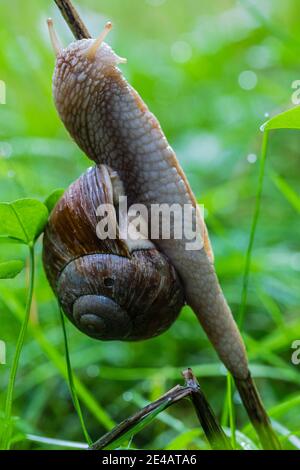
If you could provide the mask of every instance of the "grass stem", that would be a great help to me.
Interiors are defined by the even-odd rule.
[[[80,404],[75,385],[74,380],[70,357],[69,351],[67,334],[65,321],[63,312],[61,308],[59,308],[60,315],[63,333],[65,350],[66,361],[69,387],[75,410],[76,410],[79,420],[81,424],[82,430],[87,443],[90,447],[92,444],[92,440],[90,437],[85,424]]]
[[[243,283],[240,307],[237,322],[241,331],[243,329],[245,317],[247,301],[250,272],[252,256],[255,238],[257,227],[261,206],[262,195],[265,172],[266,161],[268,145],[269,131],[264,131],[263,135],[263,139],[259,174],[259,178],[254,211],[250,232],[250,235],[246,254],[246,258],[244,271],[243,276]]]
[[[1,448],[7,451],[10,447],[10,442],[12,431],[12,427],[11,418],[13,402],[13,396],[17,373],[21,354],[26,334],[29,321],[33,296],[35,273],[35,258],[34,245],[30,243],[29,248],[29,287],[28,291],[24,317],[17,342],[15,353],[9,379],[5,405],[4,418],[1,441]]]

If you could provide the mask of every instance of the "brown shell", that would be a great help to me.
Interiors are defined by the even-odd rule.
[[[113,240],[101,240],[97,237],[96,228],[98,221],[96,210],[101,203],[112,202],[112,197],[108,169],[102,165],[90,169],[71,185],[53,210],[44,234],[43,262],[48,279],[64,311],[72,322],[82,331],[92,337],[104,340],[136,340],[150,338],[163,332],[175,321],[184,303],[183,290],[175,270],[164,255],[154,248],[137,250],[130,254],[125,242],[119,239]]]
[[[122,256],[128,256],[128,250],[126,244],[120,239],[112,240],[110,239],[102,240],[97,237],[96,231],[96,227],[99,220],[97,217],[96,212],[100,204],[113,204],[113,197],[109,188],[108,173],[107,167],[103,165],[99,165],[89,169],[74,182],[66,191],[52,212],[44,234],[43,262],[48,279],[55,292],[59,275],[63,268],[73,259],[81,256],[93,253],[110,253]]]

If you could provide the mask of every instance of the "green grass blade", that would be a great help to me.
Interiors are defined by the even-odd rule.
[[[274,172],[273,173],[271,177],[273,182],[283,196],[298,213],[300,213],[300,197],[288,183],[281,177]]]
[[[233,400],[233,380],[231,374],[228,373],[227,378],[227,386],[228,414],[230,426],[231,434],[231,444],[233,449],[236,449],[237,444],[236,441],[236,429],[235,414],[235,410]]]
[[[264,179],[265,175],[265,169],[268,145],[268,140],[269,134],[266,130],[263,135],[262,151],[261,156],[259,176],[258,186],[257,190],[254,213],[252,221],[248,246],[246,254],[246,258],[244,271],[243,278],[243,284],[241,302],[237,320],[239,328],[242,330],[244,322],[247,302],[248,289],[250,272],[251,264],[252,254],[258,221],[260,212],[262,195]]]
[[[245,266],[243,276],[243,283],[240,307],[238,314],[237,322],[240,330],[242,330],[244,322],[246,310],[248,291],[249,280],[252,256],[256,231],[260,212],[262,195],[264,178],[265,176],[265,168],[268,144],[268,138],[269,134],[266,130],[263,135],[262,151],[260,165],[259,178],[254,211],[246,255]],[[232,385],[232,380],[230,374],[227,375],[227,390],[226,394],[227,398],[225,401],[225,406],[223,410],[222,421],[223,425],[229,416],[230,426],[232,429],[234,417],[233,414],[234,405],[232,399],[232,393],[231,389]]]
[[[9,449],[10,445],[10,439],[12,430],[11,421],[11,417],[13,401],[13,396],[17,373],[22,349],[27,331],[32,303],[34,285],[35,273],[35,263],[34,246],[30,244],[29,249],[30,270],[29,283],[29,287],[28,291],[24,317],[22,323],[17,343],[9,380],[7,391],[4,415],[4,419],[1,442],[1,447],[5,450]]]
[[[68,379],[65,363],[60,354],[44,334],[41,328],[37,324],[29,323],[28,330],[35,339],[48,358],[53,364],[63,378],[67,381]],[[78,395],[85,405],[93,415],[97,421],[103,425],[108,430],[114,427],[115,424],[108,414],[95,399],[81,381],[74,375],[74,382]],[[14,296],[13,298],[11,291],[0,285],[0,287],[2,294],[2,300],[18,320],[22,321],[23,316],[22,307],[20,304],[19,299]]]
[[[60,439],[55,439],[42,436],[32,435],[33,434],[28,434],[25,436],[29,441],[44,445],[47,445],[47,447],[52,446],[65,449],[79,449],[83,450],[88,449],[88,445],[80,442],[67,441]]]
[[[66,326],[63,313],[61,308],[59,308],[61,322],[62,326],[64,341],[65,352],[68,377],[69,386],[74,406],[79,418],[84,436],[89,446],[92,444],[92,440],[90,437],[85,424],[81,408],[76,389],[74,382],[73,374],[70,357],[68,344],[68,340],[67,335]]]

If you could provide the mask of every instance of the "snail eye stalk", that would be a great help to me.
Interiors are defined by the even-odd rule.
[[[87,52],[87,58],[90,60],[94,60],[96,53],[99,48],[113,27],[111,22],[107,22],[103,30],[100,35],[95,41],[92,46],[91,46]]]
[[[55,30],[54,27],[53,21],[50,17],[47,21],[49,32],[50,37],[54,52],[57,58],[61,53],[62,49],[62,47],[59,40]]]

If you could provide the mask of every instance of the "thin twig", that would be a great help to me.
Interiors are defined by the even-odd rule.
[[[54,0],[56,4],[60,10],[65,20],[69,26],[76,39],[80,40],[81,39],[87,39],[92,38],[87,28],[80,17],[77,11],[70,0]]]
[[[128,433],[152,412],[159,409],[162,405],[164,410],[183,399],[189,397],[193,404],[205,435],[212,448],[216,450],[221,449],[232,449],[229,441],[218,422],[212,410],[200,388],[199,384],[190,368],[182,373],[186,382],[186,386],[177,385],[157,400],[149,404],[127,419],[122,422],[109,432],[96,441],[91,447],[92,450],[100,450],[105,448],[115,441]]]
[[[111,443],[117,439],[121,437],[127,433],[145,418],[145,417],[165,403],[165,409],[169,407],[175,403],[191,395],[192,391],[191,387],[185,387],[178,385],[157,400],[149,404],[140,410],[132,416],[128,418],[115,427],[112,431],[107,433],[95,442],[91,447],[92,450],[100,450],[105,448]]]
[[[202,427],[207,438],[210,444],[213,449],[223,449],[232,450],[229,440],[225,434],[207,400],[201,389],[199,384],[191,369],[184,370],[182,374],[185,379],[186,386],[193,390],[190,397],[193,404]]]

